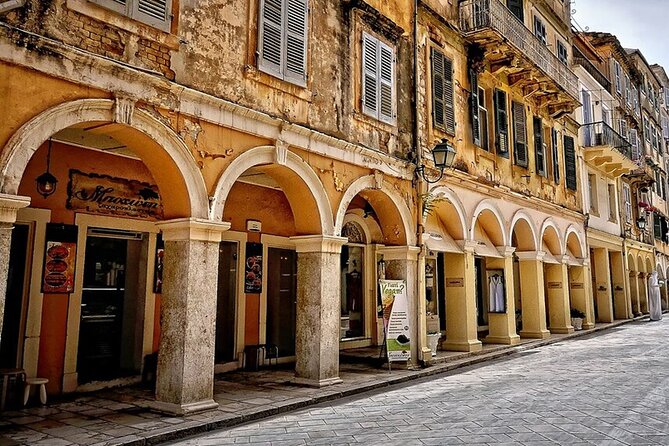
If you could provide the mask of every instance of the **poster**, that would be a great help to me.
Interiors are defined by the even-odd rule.
[[[246,249],[245,274],[244,291],[245,293],[254,294],[259,294],[262,290],[262,255],[263,249],[262,244],[258,243],[246,242]]]
[[[44,262],[41,291],[46,294],[52,294],[71,293],[74,289],[74,278],[76,259],[76,246],[77,230],[76,226],[69,225],[47,224],[46,239]]]
[[[406,284],[404,280],[380,280],[379,284],[381,291],[383,310],[384,330],[385,330],[388,359],[391,362],[402,361],[408,361],[411,355],[410,324],[408,313],[408,305],[406,291]]]
[[[70,168],[66,205],[67,209],[76,210],[99,214],[127,216],[135,218],[161,219],[163,215],[163,205],[156,185],[133,180],[92,173],[86,173]]]

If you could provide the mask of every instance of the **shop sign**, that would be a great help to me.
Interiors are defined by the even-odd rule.
[[[74,281],[76,258],[76,253],[77,227],[73,225],[65,225],[48,223],[46,231],[46,241],[41,291],[45,294],[62,294],[74,292]]]
[[[163,207],[157,186],[145,182],[91,173],[86,173],[70,168],[66,207],[72,210],[81,210],[91,213],[139,218],[158,219],[163,218]]]
[[[584,284],[582,283],[572,283],[571,286],[572,289],[584,289]]]
[[[382,298],[384,325],[385,331],[387,352],[389,362],[404,361],[408,361],[411,355],[410,324],[408,313],[408,305],[406,291],[406,284],[404,280],[379,280],[379,284]]]
[[[254,294],[258,294],[262,292],[262,268],[263,264],[262,260],[263,256],[263,245],[259,243],[246,242],[246,249],[245,274],[244,291],[245,293]]]
[[[464,279],[462,278],[447,278],[446,281],[446,287],[452,287],[450,288],[459,287],[464,287]]]
[[[548,289],[562,289],[562,283],[560,282],[548,282],[548,286],[547,284]]]

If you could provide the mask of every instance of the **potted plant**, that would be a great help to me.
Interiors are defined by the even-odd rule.
[[[583,312],[577,309],[572,308],[570,312],[571,314],[571,323],[575,330],[582,330],[582,326],[585,315]]]
[[[431,350],[431,353],[433,357],[437,355],[437,350],[440,338],[441,338],[441,333],[439,332],[429,332],[427,335],[428,344]]]

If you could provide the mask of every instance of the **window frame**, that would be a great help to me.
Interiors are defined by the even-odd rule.
[[[631,194],[631,190],[629,184],[623,182],[623,198],[625,213],[625,223],[630,224],[632,220],[632,211]]]
[[[454,61],[439,47],[435,45],[430,45],[430,73],[431,99],[432,108],[431,112],[432,118],[432,126],[450,135],[455,135],[456,124],[455,109],[455,80],[453,75],[454,67]],[[441,88],[443,95],[439,99],[436,94],[437,86],[437,76],[440,74],[435,71],[435,58],[441,57],[443,70]],[[442,109],[442,114],[441,118],[443,123],[438,122],[437,109],[436,105],[438,100],[441,101]],[[450,91],[450,102],[447,98]]]
[[[367,31],[362,31],[360,59],[361,65],[361,80],[360,84],[361,90],[360,100],[361,104],[361,110],[363,114],[378,121],[391,125],[395,125],[397,109],[396,98],[397,79],[396,78],[396,47],[389,44],[382,40],[377,36]],[[371,41],[375,46],[375,71],[373,72],[375,80],[376,95],[375,110],[369,107],[366,100],[367,75],[371,73],[367,68],[365,63],[367,51],[366,40]],[[390,98],[391,106],[390,115],[384,115],[382,112],[382,92],[381,87],[387,84],[390,88]],[[386,80],[382,79],[382,51],[386,50],[391,54],[390,69],[390,80]]]
[[[165,19],[161,20],[147,13],[140,10],[140,0],[125,0],[124,5],[114,0],[87,0],[106,9],[116,12],[130,19],[160,30],[169,33],[173,22],[172,0],[164,0],[165,4]]]
[[[534,31],[534,35],[542,44],[547,45],[548,41],[547,42],[547,37],[546,26],[542,19],[536,14],[533,15]]]

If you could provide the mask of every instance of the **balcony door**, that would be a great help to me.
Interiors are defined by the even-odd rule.
[[[591,103],[590,96],[588,92],[582,89],[581,96],[582,94],[583,114],[583,123],[584,125],[592,123],[592,108]],[[584,136],[584,146],[588,147],[592,146],[592,136],[590,131],[586,130]]]
[[[522,22],[524,22],[524,9],[523,0],[507,0],[507,6],[510,11]]]

